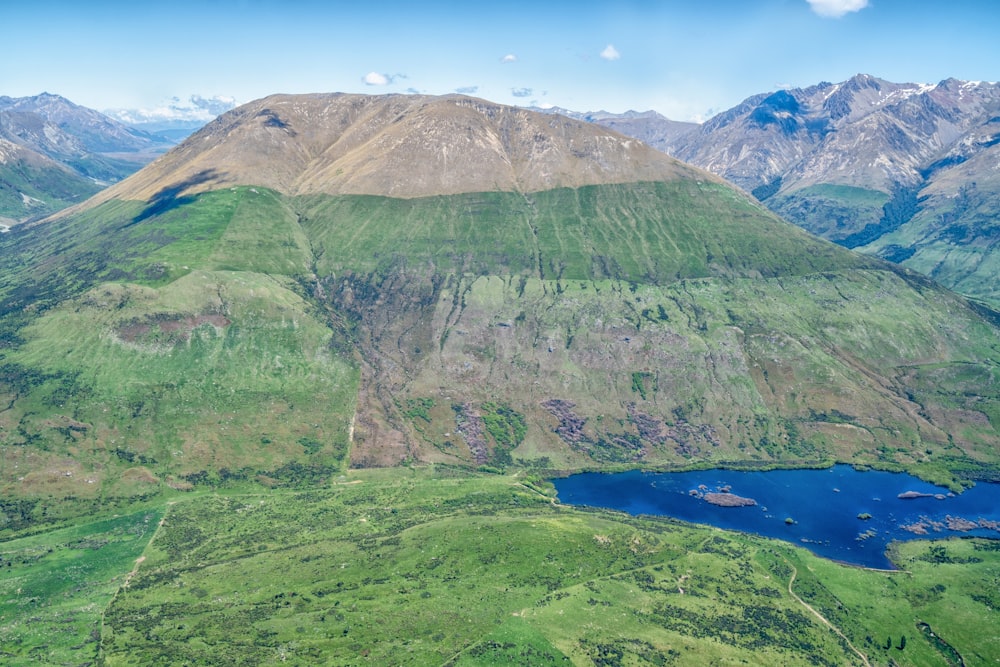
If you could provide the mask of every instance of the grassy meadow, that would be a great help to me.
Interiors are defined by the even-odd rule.
[[[781,542],[667,520],[561,506],[552,502],[549,484],[528,475],[474,475],[448,466],[348,472],[333,478],[330,485],[306,491],[198,494],[146,511],[3,543],[0,558],[14,565],[0,567],[5,664],[196,665],[511,665],[727,665],[750,664],[826,665],[921,665],[984,664],[1000,659],[1000,620],[988,582],[1000,575],[1000,549],[989,539],[905,543],[894,554],[902,570],[886,573],[838,565]]]
[[[6,665],[78,665],[91,663],[98,654],[104,611],[131,574],[155,533],[165,509],[164,505],[157,505],[125,515],[118,515],[25,537],[0,542],[0,662]]]

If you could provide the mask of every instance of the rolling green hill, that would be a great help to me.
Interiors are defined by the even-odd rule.
[[[876,651],[863,624],[838,611],[839,640],[791,593],[793,565],[815,602],[876,582],[805,573],[815,561],[788,547],[676,525],[572,510],[553,504],[541,476],[585,469],[827,465],[835,461],[911,471],[955,488],[998,476],[1000,316],[912,273],[811,237],[720,181],[611,132],[465,98],[280,96],[240,108],[194,135],[171,155],[77,208],[0,236],[0,537],[0,558],[41,568],[11,570],[0,586],[10,597],[0,616],[9,658],[132,664],[269,664],[277,660],[433,664],[494,664],[526,651],[587,665],[617,654],[627,664],[682,664],[686,656],[844,664]],[[44,571],[66,572],[57,555],[82,551],[66,532],[75,529],[113,543],[121,588],[91,587],[87,572],[78,575],[91,611],[44,649],[22,620],[31,604],[53,626],[65,621]],[[441,155],[453,146],[432,132],[436,119],[465,142],[447,164],[507,163],[509,187],[488,187],[474,169],[455,179],[429,168],[394,197],[366,190],[408,178],[418,155]],[[619,637],[599,613],[635,585],[644,593],[621,609],[637,620]],[[901,591],[876,632],[917,636]],[[656,591],[699,576],[707,599],[670,602]],[[744,562],[746,588],[716,597],[712,584],[736,577],[726,562]],[[894,658],[941,665],[929,639]],[[980,568],[957,575],[954,594],[975,587]],[[253,619],[246,638],[225,634],[235,618]],[[133,517],[121,526],[87,523],[112,514]],[[319,179],[347,166],[366,176]],[[228,163],[235,155],[272,157],[272,161]],[[469,545],[504,526],[481,550]],[[139,528],[163,515],[159,530]],[[931,580],[923,570],[906,587]]]

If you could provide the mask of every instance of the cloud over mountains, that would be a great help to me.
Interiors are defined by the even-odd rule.
[[[237,106],[237,102],[233,97],[217,95],[208,98],[194,93],[184,100],[176,96],[153,108],[125,109],[126,108],[107,109],[102,112],[108,116],[128,125],[144,125],[160,123],[206,123],[223,113]]]

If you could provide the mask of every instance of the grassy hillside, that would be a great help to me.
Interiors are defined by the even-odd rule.
[[[404,200],[365,196],[290,197],[253,186],[190,195],[170,187],[148,202],[116,201],[0,236],[0,646],[6,663],[191,664],[629,664],[739,663],[947,665],[952,658],[996,660],[995,643],[968,634],[969,617],[992,619],[996,605],[982,590],[997,565],[988,541],[908,546],[898,556],[909,573],[873,573],[826,564],[788,545],[670,522],[569,509],[554,503],[542,476],[562,471],[635,467],[822,465],[838,461],[912,471],[956,488],[998,475],[1000,316],[904,271],[807,236],[722,185],[692,182],[584,187],[532,194],[472,194]],[[886,601],[874,610],[873,589]]]
[[[11,160],[0,163],[0,217],[19,221],[28,218],[39,218],[72,204],[81,202],[101,188],[97,184],[53,163],[45,163],[40,158],[36,160],[27,159]]]
[[[803,463],[844,461],[888,467],[904,466],[954,486],[977,465],[993,466],[998,439],[990,424],[1000,418],[1000,397],[995,367],[979,363],[998,354],[996,331],[959,298],[931,285],[920,289],[890,271],[855,271],[766,279],[699,279],[658,286],[609,281],[549,281],[490,278],[446,282],[432,307],[402,309],[394,320],[372,319],[370,346],[384,363],[379,382],[394,389],[401,421],[416,433],[425,459],[485,463],[497,457],[517,461],[569,468],[638,463],[669,466],[705,462]],[[527,433],[519,443],[500,443],[483,428],[480,439],[456,431],[456,420],[486,418],[500,404],[523,417]],[[354,460],[390,455],[368,444],[363,421],[355,438]]]
[[[114,204],[99,218],[89,214],[64,225],[41,226],[8,235],[8,262],[2,379],[8,407],[0,415],[3,437],[0,479],[6,495],[56,498],[68,496],[106,503],[233,477],[255,479],[269,486],[325,478],[344,465],[359,375],[354,360],[341,354],[327,318],[291,276],[308,268],[308,246],[294,228],[280,226],[281,203],[249,191],[205,196],[186,210],[176,206],[153,212],[133,204]],[[39,504],[22,523],[40,519],[45,504]],[[254,251],[245,247],[253,237]]]
[[[997,244],[998,233],[997,216],[1000,200],[991,190],[991,183],[970,183],[956,189],[959,194],[933,192],[922,200],[920,210],[901,227],[860,248],[864,252],[883,256],[929,276],[952,289],[996,305],[1000,304],[997,287],[1000,276],[1000,255]]]
[[[289,198],[261,188],[240,187],[188,197],[170,189],[149,203],[111,202],[80,214],[4,235],[0,277],[3,396],[0,483],[6,494],[108,502],[245,479],[271,486],[323,479],[346,466],[394,465],[406,461],[572,469],[639,464],[665,466],[736,462],[759,465],[849,462],[908,468],[956,487],[969,478],[994,476],[999,408],[993,360],[1000,356],[997,330],[959,297],[789,227],[728,188],[695,182],[584,187],[533,194],[485,194],[403,200],[362,196]],[[42,519],[40,503],[24,523]]]
[[[817,184],[786,192],[780,192],[767,200],[768,207],[782,217],[821,237],[837,242],[842,242],[853,235],[859,234],[867,227],[877,227],[883,218],[883,206],[891,199],[885,192],[843,185]]]
[[[765,200],[769,208],[786,219],[815,234],[866,254],[882,257],[930,277],[948,288],[996,306],[1000,304],[997,288],[1000,266],[997,257],[997,211],[1000,204],[989,166],[981,172],[970,171],[926,183],[920,188],[901,188],[892,194],[848,186],[815,185],[788,192],[783,191]]]
[[[384,272],[399,263],[411,272],[431,269],[437,274],[519,275],[566,280],[613,279],[661,285],[678,279],[714,276],[788,275],[875,264],[820,241],[784,223],[727,186],[693,181],[590,186],[533,193],[481,193],[443,197],[405,199],[359,196],[313,196],[295,203],[303,212],[302,225],[312,241],[317,257],[316,273],[322,276],[345,271],[363,274]]]

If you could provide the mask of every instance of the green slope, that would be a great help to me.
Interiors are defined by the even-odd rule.
[[[101,188],[96,183],[51,163],[49,165],[35,164],[27,160],[21,159],[0,164],[0,218],[19,220],[30,218],[39,218],[70,205],[81,202]]]
[[[15,496],[73,496],[115,502],[181,488],[248,481],[273,485],[322,479],[347,465],[394,465],[408,460],[578,469],[614,465],[688,465],[698,462],[813,464],[837,461],[907,467],[957,487],[963,479],[993,475],[1000,411],[994,378],[1000,347],[996,329],[964,301],[938,288],[790,227],[727,187],[694,182],[584,187],[526,195],[493,193],[405,200],[361,196],[288,198],[262,188],[240,187],[187,197],[169,190],[149,203],[117,202],[3,236],[0,262],[2,365],[3,490]]]
[[[881,257],[928,276],[948,288],[997,307],[1000,303],[997,287],[1000,270],[997,246],[997,214],[1000,204],[990,167],[974,180],[969,180],[972,170],[925,182],[920,187],[898,188],[893,194],[849,186],[819,184],[776,194],[766,199],[768,208],[784,218],[817,235],[866,254]]]
[[[9,404],[0,417],[4,438],[2,476],[5,493],[17,495],[70,495],[102,503],[235,476],[277,485],[326,476],[343,467],[359,377],[354,361],[337,354],[329,322],[293,277],[308,269],[309,246],[302,238],[279,200],[248,191],[210,194],[185,207],[174,206],[152,215],[135,204],[115,203],[96,213],[8,235],[4,330],[8,346],[3,352],[3,392]]]
[[[998,475],[1000,317],[907,272],[805,235],[725,187],[693,183],[596,186],[531,194],[479,194],[406,200],[355,196],[290,198],[262,188],[242,187],[194,195],[168,190],[150,202],[117,202],[0,236],[0,548],[1,634],[5,661],[124,664],[545,664],[684,664],[694,657],[726,663],[847,664],[882,663],[945,665],[954,650],[970,661],[996,659],[993,645],[968,634],[969,617],[991,620],[995,606],[981,590],[997,563],[987,541],[947,543],[942,560],[927,544],[909,545],[898,556],[910,575],[844,569],[774,542],[678,524],[560,508],[539,476],[560,470],[709,465],[815,465],[839,461],[909,470],[955,487]],[[134,510],[165,519],[154,538]],[[883,648],[885,635],[908,638],[905,650]],[[132,520],[84,525],[116,511]],[[476,475],[476,467],[511,475]]]
[[[840,243],[869,229],[878,227],[883,217],[883,207],[890,199],[889,195],[880,191],[842,185],[816,184],[788,192],[781,192],[767,199],[767,206],[775,213],[818,236]],[[857,243],[850,243],[847,247],[853,247]]]
[[[663,286],[604,281],[548,281],[488,278],[445,283],[420,328],[418,310],[401,308],[393,322],[362,313],[376,333],[369,345],[388,360],[380,381],[396,389],[401,418],[417,431],[428,456],[484,463],[469,440],[455,435],[457,406],[470,415],[490,412],[486,405],[499,401],[526,418],[527,437],[510,453],[514,460],[570,468],[629,463],[669,466],[702,462],[812,463],[839,460],[890,467],[905,466],[952,485],[978,465],[993,466],[998,438],[992,426],[1000,416],[996,366],[981,360],[998,358],[997,332],[957,296],[929,285],[922,289],[889,271],[854,271],[765,279],[698,279]],[[502,444],[483,438],[490,453]]]
[[[523,275],[552,279],[582,280],[608,278],[661,285],[681,278],[745,275],[784,275],[874,264],[790,227],[726,186],[705,182],[669,182],[592,186],[532,193],[482,193],[406,200],[363,196],[313,196],[296,203],[303,212],[302,223],[318,255],[316,272],[322,276],[340,271],[385,273],[398,260],[409,269],[420,271],[431,265],[436,274],[472,272],[481,275]]]
[[[885,257],[929,276],[952,289],[997,306],[1000,302],[997,286],[1000,282],[1000,253],[997,214],[1000,209],[1000,197],[994,194],[990,183],[968,183],[959,188],[957,196],[938,195],[923,197],[920,210],[902,226],[862,247],[861,251]]]

